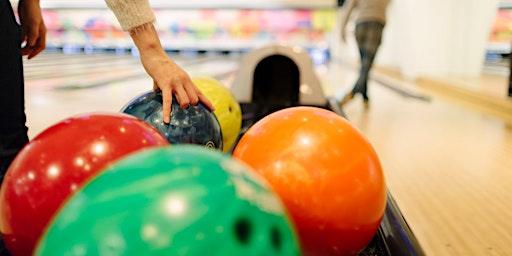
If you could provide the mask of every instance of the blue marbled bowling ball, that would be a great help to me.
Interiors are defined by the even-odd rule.
[[[208,148],[223,149],[223,145],[222,134],[219,122],[214,113],[201,103],[197,105],[190,105],[184,109],[180,107],[174,95],[172,105],[170,123],[166,125],[163,120],[163,103],[161,91],[155,91],[151,90],[136,97],[121,109],[121,112],[129,114],[145,121],[154,127],[164,135],[171,144],[194,144],[203,145]]]

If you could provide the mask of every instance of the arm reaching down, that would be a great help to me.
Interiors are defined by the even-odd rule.
[[[186,108],[190,104],[195,105],[200,101],[211,110],[214,110],[213,104],[208,99],[194,84],[187,73],[172,60],[165,51],[162,46],[156,30],[153,25],[155,18],[153,11],[149,4],[148,0],[105,0],[109,8],[113,11],[124,30],[128,31],[137,48],[139,51],[142,64],[147,73],[152,77],[154,84],[154,89],[161,89],[163,97],[164,122],[169,123],[171,109],[172,97],[173,93],[182,108]]]
[[[153,78],[154,84],[154,89],[161,89],[163,97],[164,122],[168,123],[170,115],[172,99],[172,94],[176,95],[176,98],[182,108],[186,108],[190,104],[195,105],[200,101],[213,111],[213,105],[200,91],[193,83],[188,75],[173,61],[169,57],[160,44],[157,33],[153,26],[146,24],[141,28],[130,31],[131,36],[140,53],[140,57],[143,65],[148,74]]]

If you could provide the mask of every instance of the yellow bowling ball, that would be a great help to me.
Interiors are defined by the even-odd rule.
[[[228,88],[220,82],[212,78],[204,77],[193,77],[191,78],[194,83],[209,100],[211,101],[215,108],[214,114],[215,114],[220,124],[223,138],[223,151],[227,152],[231,149],[239,135],[242,123],[242,113],[240,105]]]

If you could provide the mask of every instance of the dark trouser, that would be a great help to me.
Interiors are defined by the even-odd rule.
[[[23,67],[21,51],[21,29],[16,20],[9,0],[0,0],[0,182],[13,159],[20,150],[28,141],[24,103],[24,90]]]
[[[361,22],[356,24],[355,33],[357,43],[359,48],[360,56],[360,70],[359,77],[356,83],[351,92],[352,94],[361,93],[363,97],[363,99],[368,100],[367,90],[367,86],[369,75],[370,70],[373,64],[374,59],[378,49],[381,43],[384,24],[376,21],[370,21],[366,22]]]
[[[511,97],[512,97],[512,54],[510,54],[509,59],[510,59],[509,66],[510,70],[509,77],[509,81],[508,96]]]

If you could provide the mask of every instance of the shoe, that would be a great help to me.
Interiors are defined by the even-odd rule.
[[[344,105],[353,99],[354,95],[353,93],[349,93],[345,95],[344,98],[340,101],[340,105]]]
[[[369,109],[369,100],[368,99],[364,99],[363,101],[364,109],[367,109],[365,110]]]

